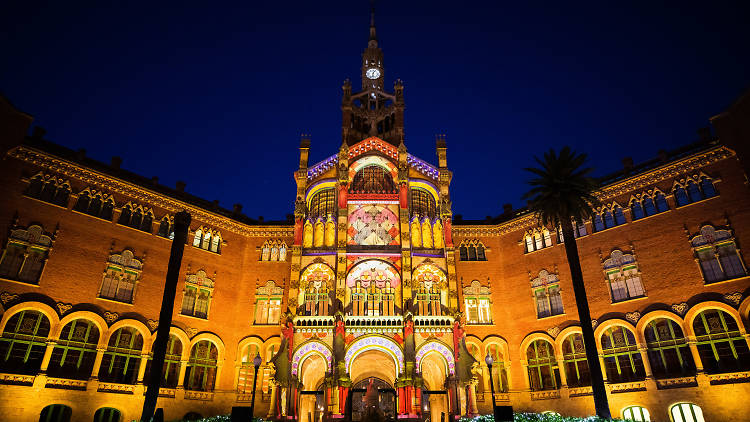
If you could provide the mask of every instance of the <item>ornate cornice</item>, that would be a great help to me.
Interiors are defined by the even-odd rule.
[[[662,181],[676,178],[687,173],[698,171],[699,169],[736,155],[734,151],[722,145],[719,145],[710,149],[631,177],[603,187],[597,195],[601,202],[605,202],[618,196],[633,192],[637,192]],[[526,229],[538,224],[534,214],[528,213],[506,222],[492,225],[455,225],[452,229],[454,236],[460,237],[489,236],[500,236],[512,232]]]
[[[250,237],[292,237],[294,229],[292,226],[251,226],[211,212],[196,206],[150,190],[137,185],[88,168],[27,146],[20,146],[8,151],[9,156],[61,175],[76,179],[101,189],[105,188],[110,192],[115,192],[130,198],[156,206],[173,213],[183,210],[187,211],[196,219],[207,225]]]

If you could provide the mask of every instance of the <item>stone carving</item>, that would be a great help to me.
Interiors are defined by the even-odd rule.
[[[672,310],[682,316],[684,316],[686,312],[688,309],[688,304],[685,302],[681,302],[683,303],[673,304],[671,307]]]
[[[596,328],[597,324],[598,326],[598,321],[596,319],[592,319],[591,324],[592,322],[592,328]]]
[[[196,335],[198,331],[197,328],[190,327],[186,327],[185,330],[189,337],[192,337]]]
[[[557,336],[560,333],[560,329],[556,326],[552,326],[554,327],[547,328],[547,330],[546,330],[553,338]]]
[[[71,304],[67,304],[62,302],[58,302],[56,305],[61,315],[65,313],[71,309],[72,307],[72,305]]]
[[[724,295],[724,299],[729,302],[730,302],[735,305],[739,305],[740,302],[742,298],[742,293],[738,292],[733,292],[735,293],[729,293]]]
[[[147,324],[151,330],[152,331],[156,330],[158,327],[158,321],[152,319],[148,319],[150,320],[147,320]]]
[[[118,319],[119,315],[118,313],[106,311],[104,313],[104,318],[107,322],[111,324],[113,322]]]
[[[637,323],[641,316],[641,314],[637,311],[632,312],[626,313],[625,318],[635,324]]]
[[[18,298],[18,294],[12,294],[7,292],[3,292],[0,296],[0,300],[1,300],[3,304],[5,304],[15,300]]]

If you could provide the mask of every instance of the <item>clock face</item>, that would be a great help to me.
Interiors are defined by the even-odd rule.
[[[376,68],[371,68],[366,70],[366,77],[373,80],[376,79],[378,79],[380,76],[380,70]]]

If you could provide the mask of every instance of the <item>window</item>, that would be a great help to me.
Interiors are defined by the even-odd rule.
[[[199,391],[213,391],[214,387],[217,367],[218,351],[217,347],[211,342],[207,340],[202,340],[195,344],[192,348],[187,366],[184,385],[186,390]]]
[[[259,355],[259,350],[257,345],[251,344],[244,349],[241,356],[241,364],[239,370],[238,376],[237,393],[244,394],[252,393],[255,371],[253,360],[258,353]],[[260,386],[256,384],[256,388]]]
[[[551,390],[559,389],[560,381],[559,371],[555,357],[552,344],[545,340],[538,339],[532,342],[527,349],[527,355],[529,383],[532,391]]]
[[[493,379],[494,387],[497,392],[508,392],[509,387],[507,375],[507,371],[504,364],[504,357],[500,347],[498,344],[492,343],[487,346],[487,351],[493,359],[492,371],[491,375]],[[484,358],[481,358],[480,361]]]
[[[526,253],[532,252],[538,250],[548,247],[552,246],[551,237],[549,231],[545,228],[541,229],[535,229],[529,232],[525,235]]]
[[[630,420],[636,422],[651,422],[649,411],[645,408],[640,406],[630,406],[623,409],[622,414],[623,419]]]
[[[220,232],[217,230],[213,230],[202,226],[194,232],[193,246],[197,248],[212,252],[219,254],[221,253],[221,248],[223,245],[223,241]]]
[[[94,422],[119,422],[121,417],[120,413],[117,409],[106,407],[97,410],[94,415]]]
[[[584,342],[581,334],[572,334],[565,338],[562,345],[563,359],[563,364],[566,376],[567,382],[570,387],[576,387],[591,386],[591,381],[590,374],[585,351]]]
[[[99,294],[100,298],[112,300],[132,304],[136,285],[140,277],[142,270],[142,262],[134,257],[133,252],[129,250],[125,250],[120,254],[116,254],[110,255],[105,272]]]
[[[692,323],[696,336],[698,351],[706,373],[711,374],[746,371],[750,369],[750,351],[747,343],[740,331],[737,323],[733,317],[722,310],[714,309],[701,312]]]
[[[446,277],[442,270],[433,264],[422,264],[415,269],[412,277],[412,281],[414,288],[413,293],[417,310],[417,315],[424,316],[438,316],[442,315],[441,287],[446,285]]]
[[[118,220],[118,224],[129,227],[149,233],[151,233],[153,229],[153,221],[154,215],[152,209],[147,209],[141,206],[130,203],[127,203],[122,207],[120,216]]]
[[[559,277],[555,274],[550,274],[545,270],[541,270],[538,276],[531,281],[531,285],[537,310],[537,318],[543,318],[555,315],[559,315],[564,313],[559,284]]]
[[[486,257],[485,248],[481,241],[477,239],[473,239],[471,240],[466,240],[462,241],[459,247],[459,257],[460,261],[486,261]]]
[[[669,210],[664,194],[657,190],[650,190],[650,191],[640,194],[635,195],[631,200],[631,215],[633,220],[637,220],[660,213],[664,212]]]
[[[11,229],[7,243],[0,259],[0,278],[18,281],[31,284],[39,284],[43,269],[46,263],[49,251],[53,244],[53,238],[51,234],[46,234],[40,225],[31,225],[26,229],[19,227]]]
[[[670,412],[673,422],[705,422],[701,408],[695,404],[689,403],[679,403],[674,405],[670,408]]]
[[[673,191],[675,196],[676,203],[678,207],[682,206],[718,195],[713,180],[704,174],[700,174],[674,183]]]
[[[633,333],[629,330],[621,326],[616,326],[606,330],[603,334],[601,339],[602,353],[606,371],[607,381],[611,383],[617,383],[637,381],[642,381],[645,377],[645,371],[641,356]]]
[[[477,280],[473,280],[470,286],[463,288],[463,294],[465,303],[466,317],[466,322],[470,324],[488,324],[492,323],[490,308],[491,304],[489,287],[485,287]]]
[[[598,232],[604,230],[624,224],[627,222],[623,213],[622,207],[615,203],[608,207],[603,208],[600,212],[595,213],[593,218],[594,232]]]
[[[305,268],[300,277],[299,284],[301,290],[304,291],[304,302],[300,304],[302,315],[311,316],[328,316],[331,301],[330,296],[330,291],[335,281],[335,275],[332,269],[328,266],[322,263],[314,263]]]
[[[72,414],[72,409],[66,405],[58,404],[53,404],[43,408],[40,414],[39,422],[70,422]]]
[[[172,240],[174,239],[174,216],[165,215],[160,221],[159,226],[157,233],[158,236]]]
[[[209,307],[215,282],[207,276],[205,270],[200,270],[196,273],[187,275],[186,280],[181,312],[182,315],[191,316],[204,319],[208,318]]]
[[[645,334],[648,352],[648,357],[651,364],[653,374],[657,378],[665,378],[682,377],[694,374],[696,369],[693,359],[682,330],[679,324],[667,318],[660,318],[649,322],[645,329]]]
[[[45,353],[50,327],[49,319],[40,312],[31,310],[25,310],[17,313],[9,318],[0,337],[0,372],[5,373],[34,375],[38,373]]]
[[[414,216],[427,217],[431,220],[435,219],[437,215],[436,208],[436,202],[434,197],[431,193],[424,189],[418,188],[412,188],[410,191],[411,215]]]
[[[706,284],[747,276],[746,268],[736,247],[734,238],[729,230],[722,229],[717,231],[713,226],[707,225],[701,228],[700,234],[694,236],[691,240],[691,244],[698,261]]]
[[[50,175],[40,173],[31,178],[28,188],[24,193],[27,196],[34,198],[56,205],[63,207],[67,207],[71,190],[69,182]]]
[[[78,319],[70,322],[64,326],[56,345],[53,350],[47,372],[50,377],[84,380],[88,379],[92,372],[96,356],[96,349],[99,339],[99,331],[95,324],[85,319]]]
[[[160,385],[161,388],[176,388],[179,381],[179,376],[183,347],[181,342],[175,335],[170,334],[168,341],[162,372],[163,377],[161,378]],[[144,380],[148,380],[152,369],[153,349],[149,354],[144,377]]]
[[[636,260],[632,254],[625,254],[618,250],[614,250],[609,257],[603,264],[605,275],[610,287],[611,298],[613,303],[619,302],[645,296],[645,292]]]
[[[287,244],[283,241],[277,240],[266,240],[260,249],[261,253],[260,260],[263,261],[286,261]]]
[[[115,203],[112,195],[96,191],[89,188],[87,188],[79,194],[77,201],[73,208],[76,211],[107,220],[112,220],[112,213]]]
[[[353,178],[349,189],[349,193],[356,194],[396,194],[398,191],[391,175],[387,170],[377,165],[369,165],[358,171]]]
[[[141,359],[141,351],[143,347],[143,337],[134,327],[122,327],[112,334],[110,338],[99,369],[98,377],[100,381],[124,384],[135,384],[136,382]]]
[[[337,208],[335,190],[334,188],[324,188],[315,194],[310,201],[308,212],[308,217],[314,219],[321,217],[326,217],[329,215],[337,215]]]
[[[577,222],[573,219],[572,225],[574,236],[575,238],[579,238],[587,235],[587,230],[584,222]],[[562,227],[558,226],[557,230],[558,238],[558,243],[564,243],[564,237]]]
[[[283,288],[276,285],[273,280],[268,280],[264,286],[257,288],[255,296],[256,301],[255,318],[255,324],[268,324],[273,325],[278,324],[281,312],[281,307],[283,292]]]

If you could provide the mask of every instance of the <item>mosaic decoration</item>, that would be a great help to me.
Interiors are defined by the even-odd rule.
[[[327,361],[329,369],[332,362],[332,351],[325,345],[318,341],[309,341],[298,348],[293,355],[291,372],[293,376],[296,376],[299,368],[304,360],[310,355],[314,353],[322,354]]]
[[[147,320],[147,324],[152,332],[155,331],[158,327],[158,322],[157,320],[149,319]]]
[[[559,278],[557,274],[551,274],[546,270],[543,269],[539,272],[538,277],[534,278],[531,282],[532,288],[548,286],[549,285],[555,285],[559,283]]]
[[[114,254],[110,255],[109,260],[110,263],[118,265],[127,268],[138,270],[142,270],[142,262],[139,260],[134,258],[133,252],[129,250],[125,250],[120,254]]]
[[[104,318],[107,322],[111,324],[113,322],[118,319],[119,315],[118,313],[106,311],[105,313],[104,311]]]
[[[350,208],[348,235],[348,245],[400,245],[399,232],[399,224],[397,214],[387,206],[374,204],[357,204]]]
[[[546,330],[553,338],[557,336],[560,332],[560,329],[556,326],[552,326],[554,327],[547,328],[547,330]]]
[[[671,307],[673,311],[674,311],[680,315],[684,316],[688,308],[688,304],[685,302],[684,302],[677,304],[673,304]]]
[[[58,302],[56,305],[61,315],[67,312],[68,311],[72,308],[72,304],[67,304],[62,302]]]
[[[636,324],[639,319],[640,319],[641,315],[639,312],[635,311],[634,312],[626,313],[625,318],[630,321],[634,324]]]
[[[305,268],[299,279],[300,286],[307,287],[312,282],[315,288],[319,288],[325,284],[327,287],[332,287],[335,276],[334,272],[328,265],[321,263],[314,263]]]
[[[346,282],[347,287],[354,287],[358,280],[363,288],[368,288],[371,283],[375,283],[376,287],[383,288],[387,286],[388,281],[394,289],[400,285],[400,279],[399,274],[395,272],[394,268],[386,262],[378,260],[367,260],[356,264],[349,273]]]
[[[214,288],[214,280],[208,278],[206,273],[204,270],[200,270],[195,274],[188,274],[186,278],[186,283],[194,286],[201,287]]]
[[[729,293],[724,295],[724,299],[729,302],[733,303],[735,306],[740,304],[742,297],[742,293],[738,292],[733,292],[735,293]]]
[[[426,289],[430,289],[434,285],[440,287],[447,284],[446,276],[442,270],[433,264],[422,264],[413,271],[412,282],[418,284],[423,282]]]
[[[365,336],[357,339],[349,346],[345,356],[345,364],[346,372],[349,373],[353,360],[361,353],[368,350],[379,350],[384,352],[393,357],[397,367],[397,373],[402,374],[404,363],[404,356],[402,350],[395,341],[389,338],[378,336]]]
[[[256,295],[275,296],[279,296],[283,294],[283,287],[277,286],[273,280],[268,280],[264,286],[258,287],[256,291]]]
[[[422,346],[417,352],[415,358],[417,367],[421,372],[421,360],[429,353],[436,352],[443,356],[447,363],[448,367],[448,371],[450,375],[455,375],[455,360],[452,351],[447,346],[440,342],[436,341],[430,341]]]
[[[490,295],[490,288],[481,285],[481,283],[477,280],[473,280],[470,285],[463,288],[463,294],[466,296],[478,296],[482,295],[485,296]]]
[[[714,244],[715,242],[732,238],[731,233],[727,230],[716,230],[713,226],[707,225],[702,227],[700,231],[700,235],[693,237],[691,241],[693,247],[697,247],[701,246]]]
[[[4,305],[18,298],[18,294],[12,294],[7,292],[3,292],[0,296],[0,299]]]

